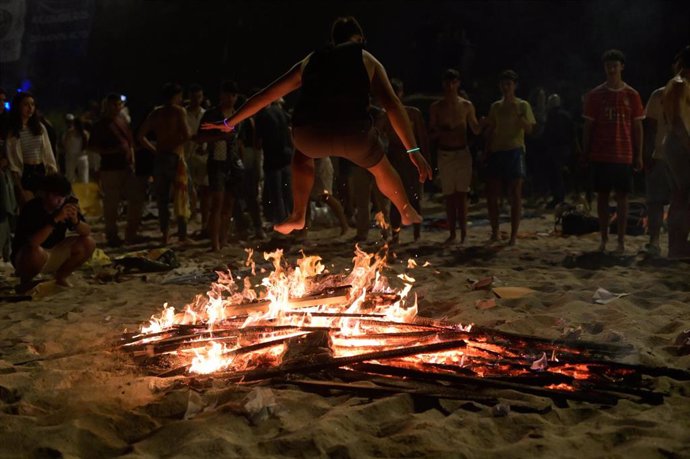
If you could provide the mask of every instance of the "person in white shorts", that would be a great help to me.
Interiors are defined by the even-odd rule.
[[[472,174],[472,158],[467,145],[467,131],[468,125],[477,136],[482,129],[476,117],[474,106],[470,101],[459,96],[460,77],[459,72],[453,69],[447,69],[442,76],[443,98],[430,106],[430,139],[437,141],[439,175],[442,189],[446,204],[446,210],[450,234],[445,244],[454,242],[456,238],[456,229],[459,221],[461,233],[461,244],[465,241],[467,233],[467,215],[468,211],[467,196],[470,189]]]

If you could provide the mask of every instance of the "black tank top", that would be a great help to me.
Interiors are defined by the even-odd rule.
[[[316,51],[311,56],[302,73],[301,95],[293,113],[293,126],[316,125],[349,125],[371,120],[368,114],[370,82],[362,57],[362,47],[359,43],[349,42],[335,46],[329,46]]]

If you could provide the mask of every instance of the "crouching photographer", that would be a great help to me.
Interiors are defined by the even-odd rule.
[[[91,229],[80,212],[76,198],[71,196],[71,183],[62,175],[49,175],[44,177],[38,191],[38,196],[27,202],[20,212],[12,245],[11,261],[20,279],[20,284],[16,289],[18,293],[26,292],[36,284],[33,280],[40,273],[54,275],[56,284],[67,287],[71,286],[67,279],[72,272],[89,260],[95,248],[95,242],[90,235]],[[68,231],[76,234],[67,236]]]

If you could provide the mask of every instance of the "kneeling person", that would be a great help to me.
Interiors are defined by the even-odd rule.
[[[71,185],[65,177],[58,175],[50,175],[45,177],[39,191],[39,195],[30,201],[21,209],[12,246],[11,260],[21,281],[17,291],[21,292],[26,291],[31,287],[33,278],[40,273],[53,274],[58,285],[69,287],[68,276],[90,258],[95,248],[95,241],[90,237],[91,230],[81,214],[75,200],[67,198],[71,193]],[[74,236],[66,236],[68,230],[75,232]]]

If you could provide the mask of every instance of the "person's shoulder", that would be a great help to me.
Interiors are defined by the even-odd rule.
[[[624,91],[629,94],[639,97],[640,95],[638,91],[628,84],[626,83],[624,83],[623,91]]]
[[[663,86],[656,89],[651,93],[650,98],[651,99],[661,98],[662,97],[665,90],[665,86]]]
[[[466,108],[470,108],[473,107],[473,103],[468,99],[458,96],[461,104]]]
[[[371,63],[378,66],[382,66],[382,65],[378,59],[372,54],[368,51],[364,49],[361,50],[362,54],[362,57],[365,63]]]
[[[672,78],[668,82],[664,89],[670,91],[676,91],[680,89],[684,89],[688,87],[688,81],[683,78],[679,75],[677,75]]]

